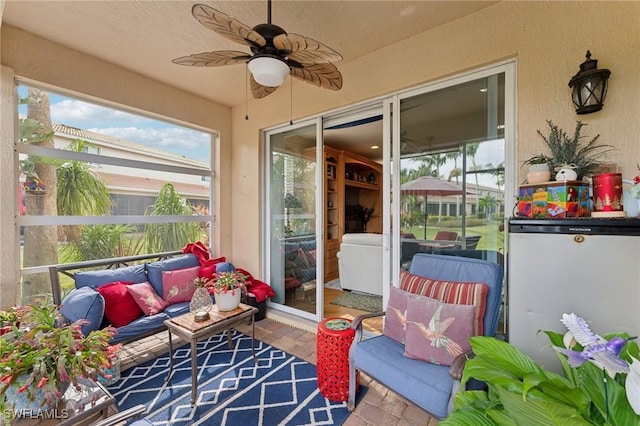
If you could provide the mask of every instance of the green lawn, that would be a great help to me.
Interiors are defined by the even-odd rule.
[[[478,245],[475,249],[482,250],[490,250],[503,251],[504,247],[504,233],[498,230],[499,222],[491,223],[479,226],[468,226],[466,229],[466,236],[477,235],[481,235]],[[440,230],[457,232],[460,235],[462,231],[460,227],[440,227],[436,224],[429,224],[427,228],[426,239],[434,239],[436,233]],[[424,239],[424,226],[415,226],[409,229],[403,229],[402,233],[413,233],[417,239]]]

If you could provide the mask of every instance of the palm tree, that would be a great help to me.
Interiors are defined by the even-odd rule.
[[[465,146],[465,151],[467,156],[471,158],[472,166],[471,170],[477,170],[478,168],[476,164],[476,157],[480,142],[476,142],[474,143],[470,143]],[[478,174],[474,172],[475,180],[476,206],[476,218],[478,214],[479,204],[479,187]]]
[[[58,168],[57,173],[58,184],[57,189],[57,210],[59,216],[91,216],[108,214],[111,210],[111,200],[107,186],[103,179],[92,171],[88,163],[72,160],[63,162]],[[64,226],[65,235],[68,241],[75,243],[79,243],[81,226],[77,225]],[[66,148],[75,152],[82,152],[89,144],[85,141],[77,139]]]
[[[496,182],[497,188],[500,192],[501,186],[504,185],[505,181],[505,171],[504,162],[502,162],[498,165],[494,167],[491,163],[487,165],[487,169],[489,169],[492,171],[490,173],[496,178]]]
[[[52,127],[50,115],[50,106],[48,93],[42,89],[29,88],[27,102],[27,121],[24,122],[26,127],[20,130],[20,135],[25,137],[21,142],[35,144],[41,146],[53,148],[54,144]],[[27,267],[54,264],[58,263],[57,246],[57,226],[30,226],[24,228],[23,267]],[[34,162],[32,172],[46,187],[46,191],[31,192],[25,191],[24,201],[26,214],[33,216],[55,216],[57,212],[56,197],[57,180],[56,167],[36,159],[30,159]],[[23,279],[22,296],[24,302],[33,296],[51,291],[48,273],[26,275]]]
[[[494,210],[497,204],[497,199],[490,194],[488,194],[479,199],[478,206],[479,209],[483,209],[486,213],[486,219],[491,221],[491,214]]]
[[[185,246],[187,243],[199,240],[199,230],[197,222],[176,222],[172,223],[149,223],[145,225],[145,238],[147,251],[151,253],[178,250]],[[192,215],[194,210],[177,192],[172,184],[168,182],[162,186],[155,202],[149,208],[148,214],[154,216],[179,216]]]
[[[450,173],[448,181],[449,180],[450,182],[452,177],[455,177],[456,184],[460,183],[459,182],[458,177],[462,175],[462,170],[458,167],[457,162],[457,160],[461,155],[460,149],[452,152],[445,154],[445,158],[448,160],[453,160],[454,162],[454,167],[452,171]]]

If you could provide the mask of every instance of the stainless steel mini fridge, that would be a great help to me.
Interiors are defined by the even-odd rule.
[[[589,322],[592,331],[597,334],[613,332],[627,332],[633,335],[640,335],[640,220],[635,218],[596,219],[592,218],[550,219],[533,219],[515,218],[509,220],[507,267],[508,285],[508,335],[510,343],[521,349],[548,369],[560,372],[560,365],[554,350],[549,345],[548,337],[538,330],[552,330],[563,333],[568,331],[560,321],[562,314],[574,312]]]

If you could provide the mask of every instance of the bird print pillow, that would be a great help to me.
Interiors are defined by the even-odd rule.
[[[450,365],[457,356],[471,349],[469,340],[473,333],[474,307],[470,305],[447,304],[427,297],[410,298],[407,303],[406,326],[405,349],[404,356],[415,359],[426,361],[435,364]]]
[[[408,300],[413,297],[418,297],[400,289],[392,286],[390,290],[390,295],[386,310],[383,329],[383,334],[388,337],[402,344],[405,344],[405,322]]]

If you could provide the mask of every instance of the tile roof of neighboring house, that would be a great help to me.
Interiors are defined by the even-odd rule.
[[[209,168],[208,164],[203,162],[177,155],[168,152],[132,142],[117,138],[73,127],[58,123],[52,123],[52,127],[55,132],[75,138],[85,139],[89,141],[97,142],[102,144],[116,146],[122,149],[137,152],[142,152],[153,157],[158,157],[171,160],[177,163],[187,164],[193,167]]]
[[[98,172],[97,174],[106,181],[111,193],[121,194],[151,195],[156,196],[162,186],[167,181],[163,180],[128,176],[116,174]],[[210,195],[209,184],[203,183],[202,185],[176,182],[172,182],[176,190],[182,197],[208,199]]]

